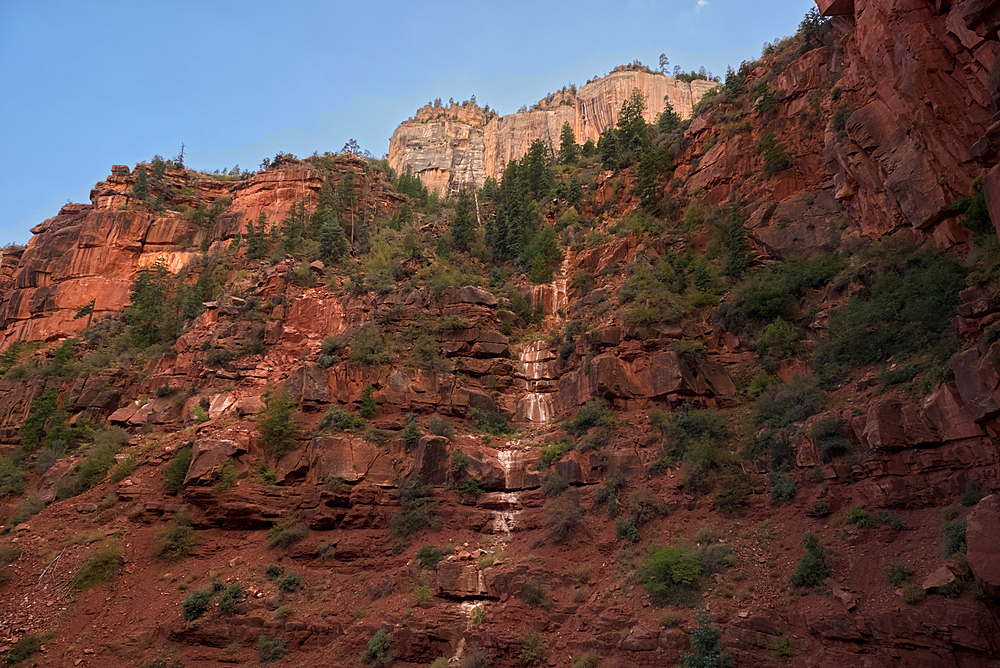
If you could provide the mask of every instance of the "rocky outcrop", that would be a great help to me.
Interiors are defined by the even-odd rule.
[[[446,109],[427,106],[418,111],[414,118],[400,125],[391,136],[388,157],[391,166],[399,173],[411,170],[429,190],[445,195],[464,187],[480,188],[487,177],[499,178],[510,160],[520,159],[535,140],[541,139],[554,152],[558,152],[561,127],[568,121],[580,145],[591,139],[596,143],[601,133],[616,124],[619,111],[634,89],[639,89],[648,104],[644,116],[652,122],[664,108],[664,100],[669,100],[675,112],[686,118],[690,117],[693,105],[716,83],[702,80],[686,83],[664,75],[639,71],[619,71],[585,85],[574,95],[561,96],[558,104],[539,105],[530,111],[491,118],[474,105],[454,105]]]
[[[404,198],[385,186],[385,176],[363,160],[347,156],[333,162],[328,174],[303,161],[291,161],[287,167],[261,172],[240,181],[230,181],[188,170],[167,168],[162,182],[150,186],[151,199],[163,198],[161,212],[135,200],[131,194],[137,173],[117,165],[110,176],[91,190],[91,204],[66,204],[56,216],[35,226],[27,248],[14,247],[4,252],[0,268],[0,286],[4,287],[0,308],[1,350],[15,340],[30,341],[49,340],[80,333],[89,323],[119,312],[127,303],[137,272],[160,261],[174,274],[194,259],[203,245],[228,245],[232,238],[246,230],[246,224],[264,212],[270,227],[279,223],[295,202],[304,201],[308,207],[315,206],[319,188],[327,177],[335,187],[348,171],[354,171],[358,214],[388,216],[396,214]],[[200,206],[211,207],[219,199],[229,203],[211,230],[198,225],[185,212]],[[93,319],[76,317],[78,310],[93,301]]]

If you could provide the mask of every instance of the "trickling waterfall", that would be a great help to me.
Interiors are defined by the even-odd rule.
[[[550,360],[555,357],[546,343],[542,341],[537,341],[526,347],[519,355],[520,370],[525,382],[526,395],[519,400],[518,413],[524,420],[540,424],[548,422],[553,413],[553,400],[551,392],[554,387],[554,380],[548,372]]]

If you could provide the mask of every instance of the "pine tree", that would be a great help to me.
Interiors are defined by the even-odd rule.
[[[342,216],[349,212],[351,217],[351,238],[352,244],[354,237],[354,208],[356,196],[355,191],[355,174],[353,170],[349,170],[344,176],[338,186],[337,193],[337,198],[343,208]]]
[[[144,202],[149,197],[149,188],[147,172],[145,166],[141,165],[136,168],[136,179],[132,189],[132,197]]]
[[[261,211],[259,215],[256,228],[252,221],[248,222],[246,235],[247,243],[247,252],[246,257],[249,259],[261,259],[266,255],[268,242],[266,234],[267,220],[266,212]]]
[[[568,122],[565,122],[560,133],[560,160],[562,164],[569,165],[575,165],[579,156],[579,151],[574,132]]]
[[[378,406],[373,396],[374,387],[369,383],[364,389],[360,398],[359,405],[359,415],[365,419],[369,419],[374,416]]]
[[[704,610],[696,615],[695,619],[698,624],[691,632],[689,637],[693,653],[682,652],[681,657],[686,668],[728,668],[733,665],[735,658],[735,653],[722,654],[719,646],[720,632],[711,627],[712,619]]]
[[[455,209],[455,214],[451,224],[451,231],[452,241],[455,247],[464,252],[468,250],[475,237],[475,219],[472,210],[472,199],[468,191],[463,189],[459,193]]]
[[[305,203],[303,199],[291,206],[288,213],[281,223],[281,246],[284,253],[291,255],[301,251],[308,222],[308,215],[305,209]]]

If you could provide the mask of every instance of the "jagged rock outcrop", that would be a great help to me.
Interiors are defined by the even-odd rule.
[[[554,151],[558,151],[560,131],[564,123],[569,122],[580,145],[591,139],[596,143],[603,130],[615,125],[623,102],[627,100],[634,89],[639,89],[646,100],[645,118],[651,122],[663,111],[665,97],[683,118],[690,117],[693,105],[716,83],[702,80],[686,83],[664,75],[639,71],[619,71],[585,85],[573,95],[563,95],[554,104],[550,101],[536,109],[500,117],[487,115],[474,105],[453,105],[446,110],[427,106],[418,111],[414,118],[400,125],[390,139],[388,158],[391,166],[400,174],[408,169],[420,177],[428,189],[443,195],[465,187],[480,188],[487,177],[499,178],[509,161],[523,156],[533,141],[541,139]]]
[[[76,317],[78,310],[94,299],[93,320],[119,312],[126,305],[137,273],[161,260],[174,274],[196,257],[202,245],[227,244],[263,212],[271,226],[278,224],[296,201],[305,201],[308,207],[315,206],[317,194],[325,175],[302,161],[290,161],[287,167],[262,172],[240,181],[228,181],[188,170],[167,168],[162,184],[151,186],[151,196],[165,195],[162,213],[137,202],[131,194],[137,172],[115,165],[110,176],[91,190],[91,204],[66,204],[58,215],[35,226],[27,248],[13,247],[3,253],[0,276],[3,298],[0,304],[0,350],[16,340],[28,341],[51,340],[83,331],[89,319]],[[393,215],[400,207],[404,198],[384,186],[384,176],[361,160],[347,157],[335,161],[329,177],[334,187],[349,170],[355,171],[359,213]],[[230,202],[211,230],[198,225],[183,213],[200,205],[208,207],[221,198]]]

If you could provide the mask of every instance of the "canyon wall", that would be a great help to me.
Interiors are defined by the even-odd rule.
[[[425,106],[411,119],[400,125],[391,136],[388,156],[391,166],[400,174],[408,168],[432,191],[444,195],[464,187],[480,188],[487,177],[499,178],[508,162],[524,155],[533,141],[540,139],[554,152],[558,152],[560,132],[564,123],[570,123],[579,144],[591,140],[596,143],[601,133],[616,124],[621,107],[635,89],[640,90],[646,100],[645,118],[652,123],[663,110],[665,98],[670,102],[675,112],[686,118],[690,117],[693,105],[716,83],[702,80],[685,83],[671,77],[639,71],[618,71],[584,86],[575,95],[561,94],[557,102],[542,100],[534,110],[503,116],[489,116],[473,105],[453,105],[447,109]]]

